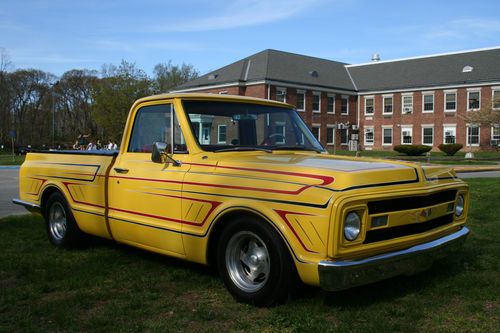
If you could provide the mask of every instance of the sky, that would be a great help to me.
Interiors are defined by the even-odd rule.
[[[103,64],[119,64],[122,59],[134,63],[151,75],[156,64],[170,61],[174,64],[192,64],[202,75],[265,49],[274,49],[356,64],[370,61],[372,53],[378,53],[383,60],[500,46],[500,1],[441,1],[304,0],[181,0],[145,0],[139,1],[119,0],[0,0],[0,46],[10,58],[14,69],[34,68],[60,75],[71,69],[100,69]]]

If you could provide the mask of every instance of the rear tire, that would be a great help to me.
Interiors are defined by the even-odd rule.
[[[258,306],[272,306],[285,301],[295,285],[297,278],[294,264],[289,252],[282,239],[272,226],[261,220],[249,217],[242,217],[233,221],[223,230],[217,246],[217,265],[219,273],[228,290],[236,300]]]
[[[56,247],[73,248],[82,245],[85,236],[83,232],[81,232],[77,224],[66,200],[62,194],[58,192],[53,192],[47,201],[45,212],[45,217],[49,241]]]

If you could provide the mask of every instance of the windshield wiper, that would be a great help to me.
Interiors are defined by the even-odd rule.
[[[225,148],[214,150],[215,153],[220,152],[239,151],[263,151],[268,153],[272,153],[272,150],[263,148],[253,147],[241,147],[242,146],[238,147]]]
[[[311,151],[315,151],[318,153],[322,153],[323,151],[317,148],[312,147],[308,147],[296,145],[282,145],[278,146],[274,146],[270,148],[273,150],[296,150]]]

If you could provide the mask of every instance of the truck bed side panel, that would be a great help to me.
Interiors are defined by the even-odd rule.
[[[106,219],[107,195],[107,176],[116,156],[110,154],[73,154],[29,153],[20,171],[20,198],[25,201],[35,203],[43,206],[42,198],[45,192],[56,188],[63,193],[71,208],[80,229],[86,233],[107,238],[111,238]]]

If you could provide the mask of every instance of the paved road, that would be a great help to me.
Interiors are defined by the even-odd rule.
[[[460,178],[493,178],[500,177],[500,171],[485,171],[483,172],[477,172],[461,173],[457,173],[457,176]]]
[[[19,196],[18,189],[18,177],[19,169],[0,169],[0,218],[10,215],[17,214],[25,214],[29,212],[22,207],[17,205],[12,204],[12,198],[16,198]]]

